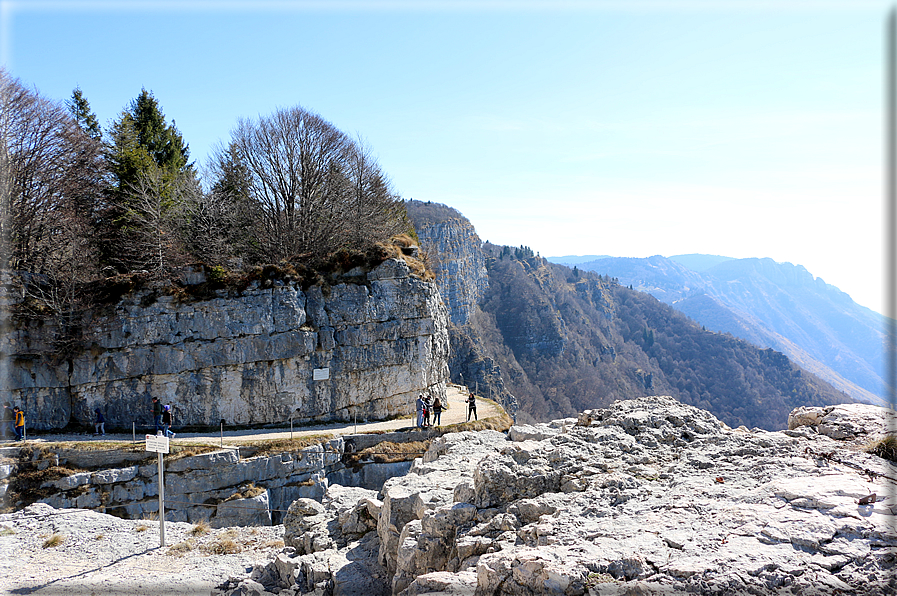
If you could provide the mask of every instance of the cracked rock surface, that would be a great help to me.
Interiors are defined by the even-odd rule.
[[[897,465],[860,450],[861,438],[882,434],[883,411],[872,406],[825,413],[779,432],[728,428],[708,413],[664,396],[616,402],[606,409],[585,412],[576,420],[563,420],[509,432],[458,433],[439,438],[406,476],[389,480],[377,497],[365,496],[354,506],[325,498],[324,511],[312,508],[307,531],[314,539],[291,538],[294,544],[312,545],[313,553],[281,552],[293,567],[289,573],[279,572],[276,561],[253,571],[256,593],[238,579],[218,588],[219,594],[516,594],[612,595],[635,594],[835,594],[880,595],[897,593],[897,533],[895,529]],[[360,535],[365,525],[352,522],[356,532],[346,541],[342,529],[350,511],[377,515],[376,528]],[[321,537],[322,528],[332,528],[332,548]],[[829,432],[834,417],[843,432]],[[826,415],[830,425],[818,432]]]

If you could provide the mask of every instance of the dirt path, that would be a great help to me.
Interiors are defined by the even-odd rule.
[[[333,434],[338,435],[390,430],[407,429],[415,426],[416,422],[413,415],[409,417],[377,422],[339,423],[304,426],[294,426],[292,433],[289,428],[281,429],[265,429],[225,430],[222,437],[221,433],[177,433],[174,442],[178,444],[206,444],[222,441],[226,444],[233,445],[249,441],[284,439],[320,434]],[[467,417],[467,407],[465,401],[468,394],[465,387],[449,384],[447,388],[448,408],[443,411],[441,418],[441,426],[465,422]],[[103,437],[94,437],[90,435],[67,434],[37,435],[35,439],[46,441],[63,441],[132,440],[132,434],[108,434]],[[482,419],[500,415],[502,408],[493,402],[477,397],[477,418]],[[137,436],[138,440],[142,440],[145,431],[138,431]]]

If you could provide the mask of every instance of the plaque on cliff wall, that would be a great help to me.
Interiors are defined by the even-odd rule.
[[[327,368],[321,368],[313,369],[313,381],[329,380],[329,367]]]

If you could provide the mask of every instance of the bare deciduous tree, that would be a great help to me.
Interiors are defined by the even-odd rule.
[[[259,262],[260,258],[260,247],[257,237],[262,218],[258,204],[250,198],[250,183],[248,170],[241,162],[235,145],[231,143],[227,148],[220,146],[216,148],[205,178],[214,181],[207,193],[195,193],[185,205],[185,219],[187,223],[185,243],[189,251],[200,260],[211,265],[232,265],[235,259],[246,262]]]
[[[102,193],[102,175],[101,148],[98,140],[87,135],[72,118],[64,106],[42,97],[0,68],[0,163],[3,185],[0,189],[0,221],[5,255],[9,267],[34,273],[51,274],[49,256],[60,236],[60,227],[68,225],[68,218],[73,216],[89,219]]]
[[[88,285],[97,276],[95,240],[96,215],[102,209],[103,185],[103,165],[100,141],[83,131],[62,104],[48,100],[0,68],[0,251],[3,267],[18,271],[23,283],[27,300],[24,304],[31,312],[49,320],[56,329],[54,341],[57,354],[63,354],[79,339],[81,312],[91,303]]]
[[[189,259],[183,240],[183,225],[186,206],[197,202],[196,195],[202,192],[191,175],[183,174],[171,179],[161,168],[152,167],[140,175],[128,191],[129,250],[133,253],[130,258],[132,263],[141,265],[156,277],[163,277],[172,267],[185,264]]]
[[[359,136],[351,146],[346,161],[345,172],[347,179],[343,223],[343,232],[348,248],[362,249],[374,241],[384,239],[408,230],[410,226],[404,219],[405,213],[404,204],[392,191],[388,180],[381,170],[369,145]]]
[[[298,107],[277,110],[273,115],[255,120],[241,120],[233,133],[232,145],[248,174],[250,197],[260,206],[261,220],[259,241],[264,250],[261,259],[276,261],[301,254],[325,255],[341,248],[360,248],[376,240],[381,240],[408,227],[402,224],[403,207],[390,190],[388,182],[365,144],[355,142],[319,116]]]

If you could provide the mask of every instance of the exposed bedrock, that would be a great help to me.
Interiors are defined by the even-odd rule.
[[[55,366],[50,358],[36,356],[45,341],[39,328],[27,325],[5,330],[0,339],[0,357],[7,365],[0,401],[22,405],[27,413],[29,429],[61,428],[72,422],[89,425],[98,407],[105,415],[108,429],[151,423],[151,396],[174,406],[176,425],[260,424],[295,420],[299,422],[380,419],[411,413],[417,393],[427,391],[444,399],[448,354],[447,311],[435,284],[412,277],[404,261],[389,259],[365,275],[364,282],[331,285],[326,293],[317,285],[305,291],[290,282],[262,290],[257,284],[239,293],[206,300],[179,302],[173,297],[142,290],[121,300],[108,315],[96,317],[90,326],[86,343],[90,348],[75,354],[71,360]]]
[[[425,456],[416,461],[406,476],[389,480],[377,497],[369,494],[352,505],[326,506],[313,514],[306,534],[320,537],[327,527],[333,546],[320,539],[291,539],[313,546],[300,556],[289,549],[280,555],[307,570],[291,578],[269,572],[264,591],[278,590],[280,594],[388,594],[562,594],[566,595],[681,594],[836,594],[879,595],[896,593],[897,535],[895,528],[897,465],[859,449],[855,441],[831,438],[806,425],[779,432],[728,428],[708,413],[665,397],[650,397],[622,402],[554,423],[512,428],[507,436],[494,432],[460,433],[436,439]],[[854,418],[854,428],[881,423],[871,410]],[[355,534],[347,539],[344,529],[350,511],[356,511]],[[357,585],[344,567],[349,564],[367,571]],[[358,537],[369,515],[378,510],[376,528]],[[234,580],[218,593],[240,593],[240,580]],[[327,560],[329,571],[311,563]]]

